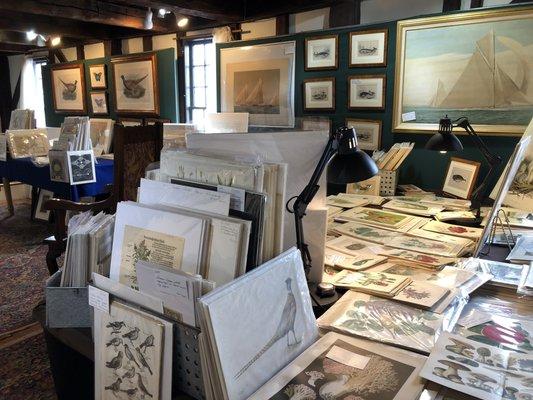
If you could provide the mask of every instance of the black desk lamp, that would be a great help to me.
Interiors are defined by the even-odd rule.
[[[294,213],[297,242],[297,246],[301,253],[305,271],[307,276],[311,267],[311,259],[307,244],[305,242],[302,221],[308,205],[316,194],[319,188],[318,182],[324,170],[329,162],[329,167],[327,173],[327,182],[342,184],[352,183],[368,179],[378,173],[378,168],[372,158],[363,151],[358,148],[355,130],[352,128],[343,127],[338,129],[330,135],[328,142],[309,182],[300,194],[288,200],[286,206],[287,212]],[[295,199],[292,209],[288,204]]]
[[[452,151],[463,151],[463,146],[460,140],[454,135],[452,131],[454,127],[461,127],[472,137],[477,147],[484,157],[490,167],[488,172],[483,180],[473,193],[471,201],[471,210],[476,209],[476,221],[481,221],[480,211],[481,207],[481,203],[485,194],[487,184],[493,173],[495,167],[501,163],[501,158],[491,153],[486,145],[476,133],[466,117],[462,117],[452,122],[447,115],[442,119],[440,119],[438,132],[429,139],[425,146],[426,149],[443,152]]]

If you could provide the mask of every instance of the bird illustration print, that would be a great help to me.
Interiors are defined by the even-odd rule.
[[[142,365],[149,371],[150,375],[153,375],[153,373],[145,358],[141,352],[139,348],[135,348],[136,354],[137,352],[137,357]]]
[[[136,79],[128,79],[123,75],[121,75],[123,86],[123,92],[125,97],[129,98],[138,99],[144,96],[146,91],[144,87],[139,84],[148,77],[148,73],[146,75],[140,78]]]
[[[138,327],[134,327],[134,329],[122,335],[123,338],[127,338],[128,339],[133,343],[133,341],[137,340],[139,335],[140,330]]]
[[[142,352],[145,353],[148,348],[149,347],[154,347],[154,339],[155,339],[153,335],[149,335],[149,337],[148,335],[142,344],[141,342],[140,349],[144,351]],[[143,348],[144,346],[144,350]]]
[[[135,376],[136,372],[135,366],[133,365],[122,375],[122,379],[131,379]]]
[[[115,382],[108,386],[105,386],[104,390],[111,390],[115,396],[116,396],[119,391],[121,390],[120,387],[120,386],[122,382],[121,378],[118,378]]]
[[[302,342],[296,338],[294,327],[297,310],[297,306],[295,297],[292,291],[291,285],[292,279],[288,277],[285,281],[287,290],[287,296],[281,316],[275,332],[271,338],[255,356],[247,363],[240,370],[233,378],[237,379],[241,376],[264,354],[277,342],[286,337],[288,347],[294,346]],[[290,335],[291,331],[295,342],[291,346],[290,339]]]
[[[112,334],[115,334],[120,333],[122,328],[125,327],[125,323],[122,321],[113,321],[115,322],[111,322],[106,325],[107,328],[111,328],[112,330]]]
[[[154,396],[150,393],[149,393],[142,379],[142,376],[139,374],[137,374],[138,378],[138,386],[141,391],[143,394],[151,398]]]
[[[119,351],[117,355],[111,359],[111,361],[106,362],[106,367],[114,370],[115,375],[116,374],[116,370],[120,368],[121,368],[122,364],[123,355],[122,351]]]
[[[140,366],[134,357],[132,353],[127,344],[124,344],[124,350],[125,354],[128,359],[129,360],[137,365],[138,368],[140,368]]]
[[[122,339],[118,337],[115,337],[112,339],[107,343],[106,342],[106,347],[108,347],[112,346],[116,349],[119,346],[123,344],[123,340]]]
[[[62,91],[62,96],[64,100],[75,100],[77,96],[76,92],[77,86],[77,79],[73,82],[66,82],[59,78],[60,82],[63,84],[64,88],[63,93]]]

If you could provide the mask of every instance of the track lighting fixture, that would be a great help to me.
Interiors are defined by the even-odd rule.
[[[152,17],[153,19],[153,14],[151,8],[148,8],[144,21],[143,25],[144,29],[151,30],[153,27],[153,22]]]

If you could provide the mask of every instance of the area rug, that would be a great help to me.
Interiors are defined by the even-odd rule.
[[[42,333],[8,347],[0,349],[0,387],[0,399],[11,400],[27,400],[31,399],[48,400],[56,400],[55,390],[47,354],[45,341]]]

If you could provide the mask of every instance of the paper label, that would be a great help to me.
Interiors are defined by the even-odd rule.
[[[416,120],[416,114],[413,110],[412,112],[403,113],[402,116],[402,122],[406,122]]]
[[[93,286],[88,286],[88,301],[89,305],[95,308],[104,312],[109,313],[109,293],[98,288]]]
[[[458,324],[468,329],[468,328],[479,325],[486,322],[491,321],[492,319],[491,315],[483,312],[477,312],[474,314],[470,314],[463,317],[458,321]]]
[[[161,270],[157,270],[155,273],[155,283],[157,288],[160,292],[168,295],[175,296],[186,299],[189,299],[189,293],[186,281],[182,278],[166,271]]]
[[[217,191],[222,193],[226,193],[230,195],[230,208],[235,210],[244,211],[245,203],[245,190],[233,187],[224,186],[219,184],[217,187]]]
[[[360,369],[364,369],[371,358],[354,353],[337,346],[333,346],[327,354],[326,357],[332,360],[355,368]]]

